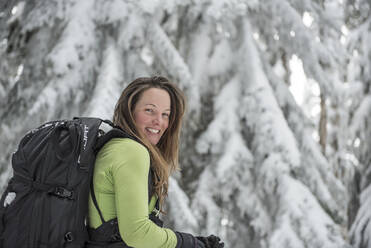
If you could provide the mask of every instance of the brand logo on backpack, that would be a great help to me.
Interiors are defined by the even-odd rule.
[[[88,136],[89,128],[87,125],[84,125],[84,129],[83,140],[83,150],[85,151],[87,144],[88,140]]]

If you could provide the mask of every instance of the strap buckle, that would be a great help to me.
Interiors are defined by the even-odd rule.
[[[74,192],[66,189],[62,187],[56,187],[52,193],[53,194],[59,197],[63,198],[67,198],[71,200],[75,199],[74,198]]]
[[[157,218],[160,214],[160,211],[156,208],[154,208],[152,212],[154,212],[154,213]]]
[[[111,240],[109,241],[117,242],[122,241],[121,235],[117,232],[111,235]]]

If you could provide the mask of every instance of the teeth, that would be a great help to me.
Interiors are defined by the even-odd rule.
[[[146,129],[152,133],[156,133],[155,134],[159,133],[160,130],[152,129],[153,128],[148,128]]]

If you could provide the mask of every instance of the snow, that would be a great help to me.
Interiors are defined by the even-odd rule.
[[[209,36],[209,31],[207,25],[201,27],[198,35],[194,37],[193,42],[193,48],[188,56],[190,57],[188,63],[190,64],[190,68],[195,84],[200,85],[200,91],[204,92],[204,91],[209,89],[203,89],[206,85],[202,83],[208,75],[204,73],[208,65],[209,61],[208,60],[208,55],[211,51],[210,50],[212,46],[212,42]]]
[[[182,57],[167,36],[162,28],[158,24],[154,23],[148,30],[148,35],[151,46],[158,58],[162,63],[173,75],[175,81],[179,82],[181,88],[191,97],[188,101],[188,107],[190,112],[198,112],[197,107],[199,103],[199,95],[198,88],[191,74],[188,66]],[[197,115],[193,117],[197,119]]]
[[[127,2],[128,1],[115,0],[112,0],[108,1],[97,1],[94,10],[95,11],[93,17],[96,20],[100,22],[108,24],[109,23],[113,23],[117,22],[121,20],[125,17],[128,16],[132,8]]]
[[[101,67],[100,73],[98,77],[96,86],[94,90],[92,100],[89,104],[88,110],[86,112],[85,116],[92,116],[99,117],[103,119],[112,119],[114,107],[123,89],[122,83],[124,80],[122,76],[121,69],[123,67],[123,63],[119,54],[119,50],[113,40],[111,39],[108,43],[103,55],[104,60]]]
[[[174,219],[174,224],[175,228],[184,232],[189,232],[191,233],[195,231],[197,226],[197,220],[189,207],[189,203],[190,201],[187,195],[183,191],[180,187],[175,179],[171,177],[169,181],[169,207],[170,211],[176,209],[176,213],[173,213],[178,217]]]
[[[295,167],[300,165],[300,156],[295,139],[287,124],[283,115],[279,108],[262,68],[261,63],[258,58],[259,57],[250,32],[249,24],[245,23],[245,46],[241,52],[242,55],[241,60],[244,67],[243,73],[246,92],[243,101],[243,106],[241,109],[241,114],[245,114],[249,113],[253,114],[254,118],[246,118],[247,125],[260,129],[255,131],[257,131],[265,141],[269,140],[268,144],[261,147],[268,151],[279,150],[283,155],[283,159],[287,161],[290,166]]]
[[[95,60],[94,53],[88,53],[96,46],[95,41],[95,29],[91,15],[93,6],[93,2],[89,1],[80,1],[73,7],[69,16],[70,20],[64,31],[61,41],[55,46],[46,59],[53,66],[53,73],[56,77],[53,81],[44,88],[31,108],[29,114],[31,115],[45,108],[49,108],[54,109],[57,104],[70,99],[72,94],[72,89],[76,89],[91,77],[91,71],[86,69],[95,64]],[[77,93],[74,99],[76,103],[80,100],[81,94]],[[49,113],[47,116],[48,119],[53,118],[54,113]],[[81,64],[81,61],[86,62]],[[91,70],[95,69],[90,67]]]
[[[314,19],[313,18],[309,12],[304,12],[303,15],[302,20],[304,25],[308,27],[309,28],[312,24]]]
[[[354,118],[353,116],[352,121],[350,128],[350,129],[355,135],[358,131],[358,130],[366,128],[367,123],[365,120],[369,118],[370,118],[371,108],[371,95],[366,95],[362,100],[362,101],[354,114]]]
[[[320,206],[317,200],[314,198],[312,193],[301,183],[285,175],[282,179],[282,187],[279,188],[279,192],[283,197],[285,204],[281,205],[283,210],[288,212],[293,222],[302,222],[298,230],[296,230],[301,237],[308,243],[312,243],[313,246],[324,247],[342,247],[344,244],[341,237],[340,230],[328,215]],[[335,238],[329,241],[327,237],[331,237]],[[303,224],[305,223],[311,223],[309,224]]]
[[[11,17],[7,22],[8,25],[20,19],[24,11],[25,3],[24,1],[21,1],[17,3],[18,4],[14,6],[11,11],[12,16]]]
[[[209,125],[209,127],[206,132],[205,131],[197,142],[196,148],[199,153],[205,153],[210,150],[213,154],[221,152],[224,147],[223,140],[231,134],[229,133],[234,133],[238,127],[238,120],[235,114],[239,105],[239,100],[237,96],[239,89],[239,83],[236,79],[232,79],[224,88],[221,93],[217,98],[215,102],[215,112],[216,118]]]
[[[214,51],[212,55],[209,60],[208,71],[209,75],[212,76],[216,76],[220,74],[224,74],[228,72],[231,68],[231,65],[233,65],[233,60],[232,56],[233,52],[232,52],[228,42],[226,41],[228,40],[223,39],[215,46]]]
[[[78,62],[81,58],[84,49],[89,48],[89,43],[93,43],[95,37],[94,34],[94,30],[95,28],[92,21],[91,11],[93,7],[93,1],[80,1],[74,5],[70,14],[70,21],[67,27],[62,35],[65,37],[61,42],[57,44],[51,53],[50,52],[49,58],[53,64],[54,71],[58,75],[62,75],[66,74],[70,70],[77,66]]]
[[[354,247],[364,247],[369,248],[370,241],[370,237],[366,234],[368,234],[371,232],[371,228],[370,221],[371,217],[369,209],[369,207],[371,203],[371,185],[370,185],[361,193],[360,200],[361,205],[356,219],[353,224],[351,229],[350,232],[354,234],[353,239]]]

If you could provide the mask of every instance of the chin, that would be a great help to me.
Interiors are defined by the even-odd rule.
[[[155,139],[147,138],[150,143],[155,146],[156,146],[159,141],[160,140]]]

